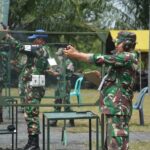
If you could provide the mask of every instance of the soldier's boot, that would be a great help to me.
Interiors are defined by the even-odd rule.
[[[23,150],[40,150],[39,143],[39,135],[37,134],[35,135],[29,135],[28,141]]]
[[[2,107],[0,107],[0,123],[4,122],[3,121],[3,116]]]
[[[67,127],[75,127],[75,124],[74,119],[70,119],[68,125],[67,123]]]
[[[55,127],[57,126],[57,120],[50,120],[50,126]]]

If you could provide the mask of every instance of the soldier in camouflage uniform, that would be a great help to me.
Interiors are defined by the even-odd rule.
[[[4,38],[5,37],[5,33],[3,32],[2,33],[1,31],[3,31],[3,28],[4,28],[2,23],[0,23],[0,41],[0,45],[1,43],[0,48],[0,96],[2,96],[2,91],[5,86],[5,85],[7,82],[7,76],[8,76],[7,72],[8,70],[7,71],[8,66],[7,68],[8,62],[8,51],[6,50]],[[0,123],[4,122],[3,121],[3,109],[0,105]]]
[[[81,61],[93,63],[97,66],[101,67],[104,64],[109,67],[108,71],[102,86],[101,85],[100,101],[100,105],[101,111],[106,117],[106,135],[105,148],[103,149],[110,150],[129,150],[129,121],[131,117],[132,113],[132,104],[133,92],[133,88],[135,81],[135,75],[136,67],[138,60],[137,53],[133,51],[135,47],[136,43],[136,35],[131,32],[122,31],[118,33],[118,37],[115,41],[115,53],[112,55],[92,54],[88,54],[79,52],[73,47],[69,45],[67,48],[70,50],[64,50],[64,54],[70,58],[74,58]]]
[[[56,53],[57,57],[58,56],[59,65],[56,69],[57,75],[57,88],[55,92],[56,99],[55,100],[55,104],[62,104],[62,103],[66,104],[70,104],[70,96],[71,86],[71,82],[70,80],[72,75],[74,71],[74,67],[72,61],[69,59],[64,57],[63,54],[63,49],[61,48],[59,48],[57,52]],[[72,111],[71,107],[67,106],[65,106],[64,109],[65,112],[70,112]],[[71,127],[75,126],[74,121],[73,119],[70,119],[68,126],[73,126]],[[55,112],[59,112],[61,111],[61,107],[59,106],[55,106],[54,109]],[[50,122],[50,125],[53,126],[57,126],[57,122],[58,121],[54,120]],[[61,97],[61,93],[62,95],[63,93],[67,93],[66,94],[64,98],[58,98],[56,98],[60,96]],[[64,83],[62,84],[63,81],[67,82],[66,83],[66,85]],[[65,89],[64,90],[64,85],[66,86]]]
[[[33,40],[32,45],[23,45],[19,42],[14,39],[11,35],[7,34],[6,39],[11,43],[15,49],[17,53],[16,57],[22,55],[21,58],[22,63],[23,61],[24,66],[21,71],[21,75],[20,77],[24,86],[24,98],[25,104],[40,104],[41,100],[45,93],[44,76],[45,73],[49,68],[48,60],[49,56],[49,48],[46,44],[46,40],[48,36],[48,35],[43,33],[41,34],[32,34],[34,35],[28,37],[29,40]],[[40,150],[39,143],[40,124],[39,119],[39,107],[37,106],[26,106],[25,109],[25,119],[27,123],[28,137],[28,141],[24,148],[24,150]],[[44,30],[35,30],[38,32],[44,32]]]
[[[25,87],[24,83],[22,79],[23,73],[22,68],[26,67],[25,66],[25,63],[23,58],[24,56],[24,54],[23,53],[19,53],[14,50],[13,53],[12,59],[15,55],[16,60],[15,58],[15,60],[11,60],[11,63],[14,70],[19,74],[18,83],[18,87],[20,99],[21,104],[24,104],[25,102]],[[24,112],[24,108],[22,105],[20,111],[21,112],[23,113]]]
[[[0,46],[0,69],[1,67],[0,72],[0,96],[2,96],[2,90],[5,86],[5,84],[7,81],[7,73],[8,69],[7,71],[8,57],[8,53],[5,49],[5,47],[3,47],[3,44],[1,48]],[[3,110],[1,106],[0,109],[0,123],[3,122]]]

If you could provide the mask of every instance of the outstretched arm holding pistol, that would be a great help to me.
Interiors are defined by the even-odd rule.
[[[64,50],[64,54],[68,57],[74,59],[85,62],[92,62],[90,61],[91,57],[92,56],[94,55],[92,54],[91,54],[80,52],[72,46],[70,45],[68,45]]]

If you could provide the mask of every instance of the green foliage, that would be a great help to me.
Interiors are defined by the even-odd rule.
[[[148,5],[149,5],[147,0],[127,0],[123,1],[117,0],[105,0],[107,1],[101,0],[11,0],[10,6],[9,27],[12,29],[24,29],[29,31],[34,30],[38,28],[42,28],[49,32],[53,31],[60,32],[99,32],[99,29],[115,28],[116,29],[137,29],[141,28],[146,29],[148,28],[148,15],[149,10]],[[100,51],[102,44],[98,36],[89,36],[65,35],[53,36],[55,35],[49,37],[49,43],[63,42],[70,43],[76,46],[80,50],[84,52],[90,52],[95,53]],[[76,65],[84,70],[90,67],[86,64],[79,65],[78,62]]]
[[[150,142],[148,141],[143,141],[145,142],[141,141],[137,141],[135,142],[131,142],[129,147],[130,147],[131,150],[148,150],[150,146]]]
[[[148,29],[149,27],[149,5],[150,5],[148,0],[121,0],[123,1],[117,0],[106,0],[106,6],[104,11],[101,15],[100,13],[101,19],[102,20],[104,21],[100,23],[101,27],[107,28],[109,26],[110,28],[121,29]]]
[[[127,0],[123,1],[117,0],[105,0],[107,1],[101,0],[12,0],[10,4],[10,8],[9,25],[11,28],[15,28],[19,26],[22,26],[28,30],[33,30],[36,28],[43,28],[49,31],[89,31],[96,31],[99,27],[100,29],[105,28],[128,29],[140,29],[138,28],[148,29],[149,21],[149,0]]]
[[[75,41],[70,42],[75,45],[74,46],[79,50],[79,51],[91,53],[98,53],[102,52],[102,41],[96,36],[98,35],[91,35],[93,36],[87,35],[83,35],[85,36],[80,35],[76,35],[75,37]],[[85,63],[79,62],[73,62],[75,63],[75,67],[77,70],[84,71],[88,69],[93,70],[93,69],[95,70],[97,68],[94,64],[93,66]]]

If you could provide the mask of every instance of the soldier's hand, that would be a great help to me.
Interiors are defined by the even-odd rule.
[[[63,50],[65,51],[63,51],[65,56],[69,57],[73,57],[74,54],[79,52],[78,51],[75,47],[74,47],[70,45],[69,45]]]

